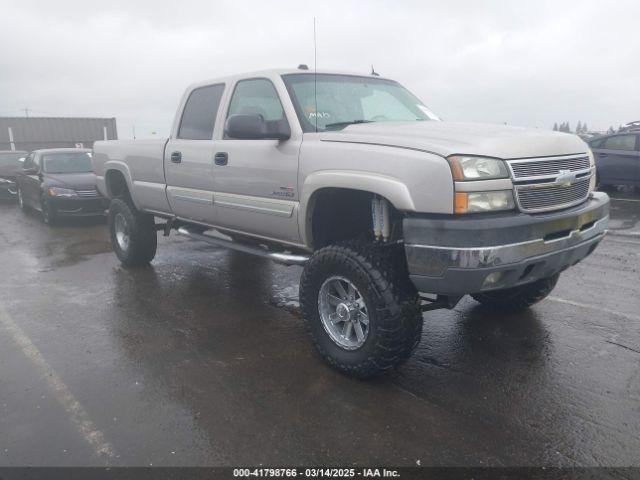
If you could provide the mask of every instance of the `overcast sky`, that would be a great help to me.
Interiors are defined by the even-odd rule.
[[[3,0],[0,40],[0,116],[21,116],[28,107],[32,116],[116,116],[120,138],[130,138],[134,123],[138,137],[167,136],[179,98],[187,84],[228,74],[274,67],[294,67],[303,62],[313,66],[313,16],[317,17],[318,67],[369,73],[372,63],[377,71],[404,84],[445,120],[502,123],[550,129],[555,121],[586,122],[593,129],[604,129],[640,118],[640,0],[520,1],[375,1],[245,1],[183,0],[176,2],[152,0],[52,0]]]

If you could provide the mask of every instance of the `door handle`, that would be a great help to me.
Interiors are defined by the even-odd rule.
[[[226,152],[217,152],[214,157],[214,161],[216,165],[223,166],[227,165],[228,163],[228,153]]]
[[[170,158],[172,160],[170,161],[177,164],[182,162],[182,156],[181,152],[177,151],[173,151]]]

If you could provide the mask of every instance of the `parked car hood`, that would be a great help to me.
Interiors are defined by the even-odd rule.
[[[350,125],[341,130],[320,133],[322,140],[387,145],[428,151],[444,156],[456,154],[482,155],[506,159],[585,153],[589,148],[578,136],[544,130],[500,125],[426,121],[422,122],[377,122]]]
[[[95,173],[77,173],[59,174],[43,173],[43,183],[47,186],[56,186],[78,190],[89,190],[95,188],[96,184]]]

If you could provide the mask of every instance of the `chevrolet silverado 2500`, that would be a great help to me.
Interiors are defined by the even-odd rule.
[[[418,99],[397,82],[380,77],[297,70],[279,70],[232,76],[193,85],[184,93],[168,140],[96,141],[93,160],[99,190],[110,199],[109,222],[113,249],[125,267],[145,264],[155,257],[158,230],[177,230],[181,235],[304,267],[300,283],[301,310],[320,354],[337,370],[359,377],[371,377],[399,364],[410,356],[421,338],[423,310],[453,307],[466,293],[491,308],[515,310],[528,307],[549,295],[562,271],[588,256],[605,236],[609,205],[607,194],[594,192],[595,170],[592,152],[578,136],[525,128],[443,122]]]

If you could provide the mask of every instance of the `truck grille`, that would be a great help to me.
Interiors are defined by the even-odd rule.
[[[551,185],[533,189],[528,189],[516,188],[518,200],[521,210],[530,212],[542,211],[565,208],[583,202],[588,197],[589,189],[590,177],[577,180],[573,185],[565,186]]]
[[[588,170],[590,168],[589,159],[586,155],[581,157],[558,158],[552,159],[518,160],[509,162],[515,180],[522,179],[537,178],[545,176],[557,176],[561,170],[578,171]]]
[[[531,213],[556,210],[576,205],[585,201],[589,194],[589,187],[591,178],[594,173],[590,165],[588,156],[583,154],[571,156],[526,159],[506,161],[511,172],[516,200],[521,211]]]
[[[88,198],[95,198],[99,196],[97,189],[93,188],[94,189],[76,190],[76,192],[79,197]]]

